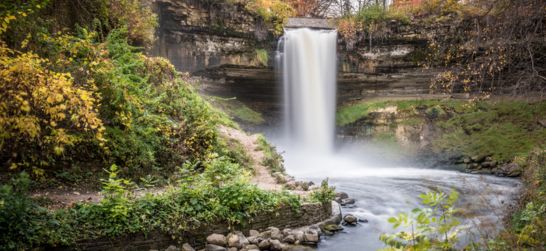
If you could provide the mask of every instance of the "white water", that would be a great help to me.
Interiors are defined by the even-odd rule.
[[[279,61],[283,76],[285,113],[284,114],[284,137],[271,138],[284,154],[286,171],[299,179],[309,179],[318,183],[322,178],[330,177],[330,183],[336,186],[338,191],[344,191],[357,200],[356,208],[343,208],[343,214],[351,213],[370,221],[355,227],[346,227],[342,233],[324,239],[319,245],[318,250],[375,250],[385,246],[379,239],[380,234],[396,232],[386,219],[402,212],[409,212],[416,207],[421,207],[418,195],[437,189],[447,192],[453,189],[458,191],[461,195],[458,206],[465,209],[465,213],[470,216],[463,219],[462,229],[464,233],[463,240],[477,240],[482,236],[494,235],[502,225],[502,216],[509,205],[514,203],[514,196],[518,189],[519,181],[514,179],[466,174],[457,171],[441,169],[443,167],[423,168],[424,165],[410,162],[396,154],[392,153],[392,149],[368,146],[366,142],[359,142],[352,144],[345,142],[337,142],[334,151],[336,70],[336,32],[305,29],[285,30],[284,39],[280,42]]]
[[[283,42],[282,55],[282,69],[284,86],[285,128],[287,135],[291,138],[293,143],[298,145],[303,149],[326,152],[331,151],[333,147],[334,136],[336,84],[336,54],[337,32],[328,30],[313,30],[305,28],[286,30]]]

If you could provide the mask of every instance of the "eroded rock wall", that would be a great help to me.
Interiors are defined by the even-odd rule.
[[[267,124],[272,125],[279,121],[282,104],[282,87],[275,72],[275,54],[278,38],[269,31],[261,18],[252,14],[241,4],[234,4],[223,1],[175,0],[157,0],[156,7],[160,22],[157,42],[151,54],[167,57],[180,70],[200,77],[198,88],[204,94],[238,99],[249,107],[263,114]],[[368,38],[362,38],[350,47],[341,35],[338,40],[338,56],[337,60],[339,69],[337,97],[338,105],[371,97],[418,96],[428,95],[431,78],[436,74],[436,70],[426,70],[419,66],[424,57],[424,52],[427,42],[425,29],[393,23],[384,32],[373,37],[371,48]],[[258,59],[256,50],[264,50],[268,52],[267,65]]]

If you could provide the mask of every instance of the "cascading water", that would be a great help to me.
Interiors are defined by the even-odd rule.
[[[337,71],[336,64],[336,54],[337,32],[333,30],[314,30],[306,28],[299,29],[289,29],[285,31],[285,35],[279,49],[282,53],[281,59],[284,90],[284,106],[285,131],[293,143],[306,150],[327,152],[333,149],[335,119],[336,75]]]
[[[459,191],[462,197],[458,206],[464,207],[472,217],[462,219],[461,230],[468,232],[463,235],[465,242],[472,240],[483,234],[464,229],[478,229],[476,225],[489,226],[486,234],[494,234],[499,227],[502,210],[496,213],[493,209],[502,209],[502,203],[511,203],[519,185],[517,180],[466,174],[451,170],[432,169],[420,167],[402,158],[396,161],[399,156],[390,149],[378,147],[368,142],[337,142],[335,152],[333,151],[335,127],[336,81],[336,46],[337,34],[335,30],[316,30],[301,28],[285,30],[285,35],[279,42],[279,48],[277,56],[277,67],[281,68],[284,93],[284,141],[279,139],[278,146],[284,152],[285,166],[288,173],[300,179],[310,179],[318,183],[322,178],[329,177],[330,183],[357,200],[355,208],[344,208],[342,212],[353,214],[370,222],[352,228],[345,228],[345,233],[327,237],[319,244],[318,249],[322,251],[357,250],[374,250],[385,246],[379,239],[380,234],[395,231],[388,222],[388,218],[421,206],[418,199],[420,194],[435,188],[446,192],[452,189]]]

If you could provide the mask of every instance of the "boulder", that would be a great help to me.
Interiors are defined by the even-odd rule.
[[[343,227],[340,226],[336,224],[323,224],[325,225],[321,225],[321,230],[324,232],[337,232],[343,230]]]
[[[496,162],[494,161],[486,161],[482,163],[481,162],[481,167],[484,168],[494,168],[496,166]]]
[[[260,250],[266,250],[270,249],[271,245],[271,243],[269,239],[265,239],[261,241],[258,245],[258,246]]]
[[[522,173],[522,168],[516,163],[509,163],[500,166],[497,168],[496,173],[498,176],[517,177],[521,175]]]
[[[229,251],[238,251],[238,248],[234,247],[230,247],[226,250]]]
[[[207,244],[205,248],[206,251],[226,251],[228,250],[224,247],[217,245],[211,244]]]
[[[270,228],[271,234],[270,233],[270,238],[276,240],[281,240],[283,239],[283,235],[281,231],[277,228]]]
[[[247,239],[250,244],[254,244],[256,245],[260,243],[263,239],[262,237],[258,236],[249,236]]]
[[[351,198],[345,198],[347,199],[342,199],[340,203],[342,207],[343,206],[355,204],[355,200]]]
[[[295,235],[291,234],[286,235],[283,239],[282,242],[286,243],[291,244],[295,243],[297,239],[296,239]]]
[[[293,229],[287,228],[286,228],[282,230],[282,234],[286,236],[287,235],[291,234],[292,230]]]
[[[294,236],[296,240],[297,241],[302,242],[304,239],[304,232],[300,230],[294,230],[292,233]]]
[[[355,216],[351,214],[348,214],[344,216],[343,219],[344,222],[349,225],[356,225],[358,221],[358,218]]]
[[[337,197],[341,199],[345,199],[349,198],[348,194],[344,192],[338,192],[336,193],[336,197]]]
[[[270,250],[273,251],[281,251],[283,250],[283,246],[281,242],[278,240],[271,240],[270,242],[271,246],[270,244]]]
[[[256,230],[249,230],[249,236],[258,236],[260,233]]]
[[[228,247],[242,248],[243,244],[241,242],[239,235],[235,233],[230,233],[227,237],[227,243]],[[248,240],[247,241],[248,243]]]
[[[220,234],[211,234],[206,238],[207,242],[207,243],[219,246],[225,246],[227,243],[226,237],[224,235]]]
[[[303,236],[303,243],[307,245],[317,245],[320,239],[319,234],[317,231],[309,229],[310,230],[305,231],[304,235]]]
[[[190,244],[186,243],[185,242],[182,246],[181,251],[195,251],[195,250]]]
[[[246,246],[241,250],[244,251],[259,251],[259,247],[258,246],[253,244],[250,244]]]

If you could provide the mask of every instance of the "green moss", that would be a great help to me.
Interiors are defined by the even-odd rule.
[[[490,155],[496,160],[502,162],[508,162],[514,160],[514,158],[525,158],[530,151],[535,147],[544,147],[546,140],[546,131],[542,126],[537,123],[537,119],[543,117],[546,112],[546,102],[530,103],[515,101],[508,102],[480,102],[467,109],[464,113],[454,113],[450,119],[437,123],[443,130],[442,136],[432,142],[437,151],[456,151],[470,156],[479,155]]]
[[[259,62],[264,66],[266,66],[268,65],[269,57],[268,52],[264,49],[256,49],[256,57]]]
[[[462,111],[467,102],[458,100],[452,100],[448,99],[444,100],[434,99],[419,99],[417,100],[413,99],[411,100],[375,100],[358,102],[346,105],[338,109],[336,116],[336,123],[340,126],[348,125],[366,117],[369,113],[381,108],[384,108],[388,106],[396,106],[399,112],[406,113],[410,115],[415,111],[415,109],[421,108],[428,109],[426,108],[436,107],[429,111],[432,116],[444,116],[446,112],[445,110],[451,110]]]
[[[254,125],[259,125],[264,123],[265,121],[263,117],[260,113],[253,110],[235,98],[226,98],[211,96],[210,95],[207,99],[216,107],[230,116],[240,121]]]

